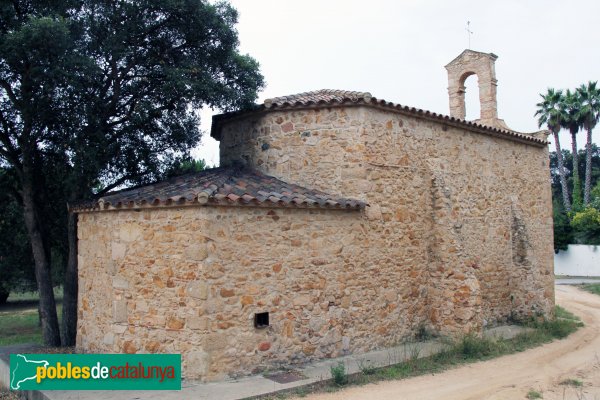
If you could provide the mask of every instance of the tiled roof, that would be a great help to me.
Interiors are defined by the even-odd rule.
[[[287,207],[341,209],[359,210],[367,205],[361,201],[333,196],[323,192],[287,183],[253,170],[234,168],[215,168],[200,172],[180,176],[153,184],[133,188],[107,194],[97,199],[84,201],[71,205],[70,209],[74,212],[145,208],[156,206],[201,205],[262,206],[271,207]]]
[[[322,89],[298,94],[273,98],[265,100],[263,104],[250,109],[227,113],[213,116],[211,132],[211,136],[220,141],[220,125],[227,120],[269,110],[282,110],[298,108],[318,107],[320,106],[327,107],[345,105],[349,106],[360,105],[383,109],[403,114],[407,114],[434,121],[494,136],[540,146],[544,146],[548,144],[546,140],[526,134],[506,129],[502,129],[464,120],[433,112],[403,105],[376,98],[367,92]]]
[[[322,90],[300,93],[298,94],[267,99],[263,102],[266,108],[292,106],[300,106],[312,104],[324,104],[350,102],[358,102],[367,100],[372,97],[370,93],[364,92],[323,89]]]

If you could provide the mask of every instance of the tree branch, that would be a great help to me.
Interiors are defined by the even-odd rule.
[[[16,169],[21,168],[21,164],[18,157],[19,153],[17,149],[15,149],[10,140],[8,123],[0,111],[0,121],[3,127],[3,130],[0,130],[0,140],[7,150],[0,148],[0,154],[13,164]]]
[[[23,19],[23,13],[19,4],[19,1],[15,0],[12,1],[15,12],[21,22]]]
[[[4,80],[0,80],[0,86],[6,91],[9,98],[15,105],[19,105],[19,102],[11,87],[9,83]]]
[[[124,105],[127,105],[127,103],[130,103],[129,108],[126,113],[123,117],[114,121],[108,123],[107,126],[109,127],[113,127],[128,121],[131,117],[132,116],[138,101],[138,96],[134,96]]]
[[[96,196],[101,196],[113,189],[119,186],[125,182],[132,179],[146,175],[147,174],[134,174],[130,175],[126,175],[109,185],[96,194]]]

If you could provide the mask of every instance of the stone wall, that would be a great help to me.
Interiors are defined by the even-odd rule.
[[[150,352],[182,353],[184,377],[211,380],[254,372],[270,367],[364,351],[392,345],[413,334],[425,315],[424,288],[418,266],[425,264],[424,258],[399,264],[397,257],[419,257],[412,248],[397,249],[397,244],[383,235],[375,242],[369,232],[369,222],[361,212],[305,209],[273,209],[242,207],[184,207],[80,214],[78,222],[80,287],[77,346],[84,351],[137,353]],[[253,318],[256,312],[270,312],[270,328],[254,329]]]
[[[431,283],[428,295],[432,328],[447,333],[466,330],[509,318],[538,313],[551,314],[554,302],[551,198],[547,147],[493,136],[469,127],[459,127],[405,113],[364,106],[341,106],[274,111],[225,123],[221,132],[221,159],[224,165],[242,159],[251,166],[281,179],[368,202],[370,216],[376,215],[384,223],[375,225],[395,234],[393,239],[402,242],[408,235],[411,250],[417,255],[397,262],[410,264]]]
[[[554,301],[551,199],[547,147],[526,144],[404,113],[363,106],[350,106],[269,112],[250,115],[224,124],[221,133],[221,165],[239,161],[285,181],[365,201],[370,205],[363,212],[326,210],[208,206],[80,213],[78,226],[80,283],[78,345],[84,351],[125,352],[182,352],[185,377],[209,380],[254,372],[259,369],[390,346],[424,328],[443,334],[455,335],[522,316],[552,313]],[[269,311],[272,327],[256,330],[251,322],[255,312]]]

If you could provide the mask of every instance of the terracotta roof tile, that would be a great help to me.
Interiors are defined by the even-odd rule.
[[[348,91],[340,90],[322,89],[322,90],[300,93],[298,94],[267,99],[264,102],[265,108],[291,106],[304,106],[314,104],[330,104],[336,102],[342,103],[345,102],[356,102],[367,101],[372,97],[370,93],[366,92]]]
[[[274,207],[298,207],[305,208],[316,207],[359,210],[365,207],[367,203],[357,200],[337,197],[323,192],[284,182],[278,179],[253,170],[233,168],[215,168],[196,173],[184,175],[160,182],[107,194],[97,199],[78,202],[70,206],[70,210],[75,212],[123,209],[135,209],[148,207],[202,204],[211,205],[244,205]]]
[[[255,113],[265,112],[271,110],[325,106],[329,107],[339,105],[362,105],[415,116],[448,124],[506,139],[543,146],[549,144],[546,140],[527,134],[521,133],[507,129],[502,129],[464,120],[433,112],[412,107],[405,106],[374,97],[368,92],[347,91],[343,90],[322,89],[314,91],[285,96],[277,97],[265,100],[263,104],[250,109],[227,113],[213,116],[211,131],[211,136],[220,141],[220,125],[227,120]]]

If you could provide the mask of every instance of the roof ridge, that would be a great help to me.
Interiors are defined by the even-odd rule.
[[[333,89],[319,89],[316,90],[265,99],[263,103],[266,108],[270,108],[274,106],[305,104],[310,104],[329,103],[335,101],[361,101],[359,100],[369,101],[372,96],[371,93],[367,92]]]

